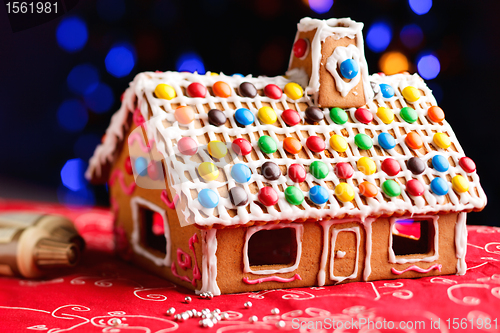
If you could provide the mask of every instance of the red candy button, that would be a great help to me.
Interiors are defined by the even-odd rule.
[[[180,153],[184,155],[188,155],[191,156],[197,153],[198,148],[197,144],[195,140],[189,137],[182,137],[178,142],[178,148]]]
[[[130,157],[127,157],[124,163],[125,171],[130,175],[134,174],[133,173],[132,165]]]
[[[395,176],[401,171],[401,167],[399,163],[395,160],[391,158],[387,158],[381,163],[381,168],[387,175],[391,176]]]
[[[203,85],[199,83],[195,82],[193,83],[191,83],[187,88],[187,93],[189,97],[193,97],[194,98],[196,97],[201,98],[205,97],[207,92],[207,88]]]
[[[306,178],[306,171],[304,167],[302,165],[298,164],[291,164],[288,170],[288,175],[291,180],[295,183],[299,183],[304,181]]]
[[[293,52],[296,58],[302,58],[306,53],[308,45],[307,41],[304,39],[299,39],[294,43],[293,48]]]
[[[289,126],[294,126],[300,123],[300,116],[298,112],[294,110],[290,109],[286,109],[288,110],[283,111],[281,115],[283,121]]]
[[[274,99],[280,99],[282,96],[282,90],[276,85],[272,84],[268,84],[264,89],[264,92],[267,97]]]
[[[266,206],[272,206],[278,202],[278,195],[276,191],[271,187],[266,186],[260,189],[258,194],[258,198],[260,202]]]
[[[354,172],[353,168],[350,163],[342,162],[338,162],[340,163],[337,163],[334,169],[334,172],[339,179],[347,179],[352,177]]]
[[[471,158],[467,157],[463,157],[459,160],[459,164],[462,168],[462,169],[468,173],[471,173],[475,171],[476,170],[476,166],[474,161]]]
[[[232,143],[232,148],[234,152],[238,155],[246,155],[250,154],[252,150],[252,146],[250,142],[247,140],[243,138],[236,138]]]
[[[314,152],[319,153],[323,151],[326,147],[324,140],[317,136],[311,136],[306,140],[306,144],[309,149]]]
[[[355,118],[360,122],[366,124],[370,123],[373,119],[373,117],[372,113],[368,110],[364,108],[358,108],[355,112]]]
[[[424,192],[425,189],[422,183],[419,181],[415,179],[412,179],[408,181],[406,185],[406,190],[408,193],[409,194],[413,196],[421,196]]]

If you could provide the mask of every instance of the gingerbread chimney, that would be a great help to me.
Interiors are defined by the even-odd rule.
[[[298,29],[290,59],[287,76],[306,87],[305,92],[313,97],[314,102],[320,107],[338,107],[342,108],[357,107],[365,105],[367,101],[374,96],[368,78],[368,70],[364,52],[362,31],[363,25],[348,18],[323,20],[308,18],[303,18],[298,25]]]

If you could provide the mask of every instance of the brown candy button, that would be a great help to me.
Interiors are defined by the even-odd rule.
[[[261,173],[266,179],[271,180],[277,180],[281,175],[281,171],[279,167],[276,163],[272,162],[266,162],[262,165],[261,172]]]
[[[241,96],[246,97],[254,98],[257,94],[257,90],[253,84],[248,82],[243,82],[239,87],[239,91]]]
[[[324,115],[321,109],[317,107],[311,106],[305,110],[305,118],[310,122],[319,122],[324,119]]]
[[[227,118],[224,113],[220,110],[216,109],[211,109],[208,113],[208,120],[211,125],[216,126],[220,126],[226,123]]]
[[[238,206],[243,206],[247,204],[248,202],[248,196],[246,192],[243,188],[239,187],[234,187],[229,190],[229,197],[233,205]]]
[[[409,159],[407,163],[408,168],[412,173],[416,175],[420,174],[424,172],[426,167],[425,163],[420,159],[416,157],[413,157]]]

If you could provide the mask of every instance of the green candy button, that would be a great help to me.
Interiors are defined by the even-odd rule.
[[[330,110],[330,116],[333,121],[337,124],[341,125],[346,123],[348,119],[348,115],[347,114],[343,109],[336,107],[335,107]]]
[[[315,161],[311,163],[310,168],[310,172],[314,177],[318,179],[322,179],[326,177],[327,176],[329,172],[328,167],[324,162],[319,161]]]
[[[258,145],[261,150],[262,151],[267,154],[271,154],[277,151],[277,145],[274,139],[269,136],[261,136],[258,141]]]
[[[295,186],[290,186],[285,189],[285,197],[287,201],[288,202],[292,205],[300,205],[304,201],[304,197],[303,193],[300,189]]]
[[[381,187],[383,192],[388,196],[391,197],[396,197],[400,195],[401,193],[401,188],[399,184],[393,180],[386,180],[382,185]]]
[[[416,111],[413,108],[409,107],[405,107],[401,109],[400,114],[400,115],[402,119],[409,123],[413,123],[417,121],[418,117],[418,115]]]
[[[366,150],[372,148],[373,144],[372,140],[368,135],[361,133],[360,133],[356,135],[354,139],[355,144],[357,145],[359,149]]]

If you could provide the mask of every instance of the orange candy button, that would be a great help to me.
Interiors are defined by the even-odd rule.
[[[293,137],[288,137],[284,139],[283,144],[283,148],[288,152],[292,154],[297,154],[302,148],[302,146],[299,140]]]
[[[174,113],[175,118],[180,124],[187,125],[193,121],[195,117],[195,113],[193,109],[191,107],[187,106],[181,106],[176,109]]]
[[[428,109],[428,116],[433,122],[437,122],[437,123],[441,122],[445,119],[445,115],[443,110],[439,107],[437,106],[433,106]]]
[[[226,83],[222,81],[218,81],[214,83],[212,87],[213,92],[216,96],[226,98],[230,96],[231,96],[231,90],[230,86]]]
[[[413,149],[420,149],[423,145],[423,141],[419,134],[415,132],[412,132],[408,133],[405,139],[405,144],[406,142],[407,146]]]
[[[378,194],[378,190],[376,186],[373,184],[367,181],[365,181],[359,185],[359,188],[360,194],[366,197],[374,197]]]

